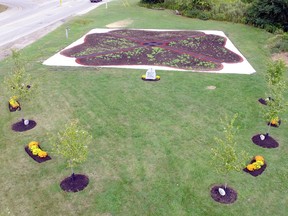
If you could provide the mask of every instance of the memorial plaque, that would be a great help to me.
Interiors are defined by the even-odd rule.
[[[149,68],[146,72],[146,79],[156,80],[154,79],[156,79],[156,74],[155,69],[151,68]]]

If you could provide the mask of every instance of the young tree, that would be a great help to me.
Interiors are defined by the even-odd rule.
[[[74,168],[78,165],[86,161],[88,153],[88,146],[91,142],[92,141],[92,137],[87,131],[83,129],[79,126],[79,122],[76,120],[74,120],[67,124],[64,130],[59,132],[57,136],[56,140],[53,145],[53,150],[56,154],[61,156],[65,159],[67,163],[67,167],[71,167],[72,177],[74,180]]]
[[[228,174],[232,171],[239,171],[244,168],[247,161],[248,160],[249,160],[248,154],[244,151],[238,152],[235,147],[236,147],[235,134],[237,133],[238,127],[234,128],[234,123],[238,116],[238,114],[235,114],[231,120],[229,121],[227,117],[225,118],[225,122],[221,119],[221,123],[225,125],[224,128],[223,133],[224,137],[223,138],[215,137],[215,144],[216,146],[211,149],[212,153],[212,160],[213,166],[216,166],[216,172],[224,176],[225,182],[225,186],[223,190],[225,191],[227,186],[227,180]]]
[[[25,65],[24,61],[21,56],[21,53],[15,50],[12,50],[12,57],[13,65],[12,70],[8,76],[4,78],[4,83],[7,89],[7,92],[11,98],[13,96],[19,101],[21,105],[31,100],[35,95],[37,88],[37,84],[33,83],[32,82],[30,74],[26,73]]]
[[[267,107],[263,107],[263,115],[265,119],[269,124],[268,125],[268,130],[266,135],[268,136],[272,120],[276,122],[279,121],[279,114],[285,112],[287,108],[287,102],[285,102],[284,98],[284,94],[287,88],[287,84],[285,80],[284,79],[284,74],[287,69],[285,63],[281,60],[275,62],[269,63],[266,75],[265,76],[269,93],[270,97],[271,95],[271,100],[267,100]]]
[[[278,91],[277,86],[279,83],[284,81],[284,77],[283,77],[286,70],[287,69],[284,61],[283,60],[279,60],[277,61],[268,63],[268,67],[265,77],[268,89],[269,89],[271,94],[276,90]],[[276,89],[274,88],[276,85]]]

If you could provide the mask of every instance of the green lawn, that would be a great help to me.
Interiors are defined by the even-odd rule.
[[[23,50],[22,53],[27,61],[27,70],[40,84],[38,96],[28,105],[22,107],[25,116],[36,121],[38,125],[32,130],[21,133],[12,132],[11,125],[21,119],[21,112],[9,113],[7,106],[7,97],[2,87],[0,98],[0,159],[1,163],[0,176],[0,215],[32,216],[44,215],[83,216],[134,215],[169,215],[247,216],[286,215],[288,198],[286,193],[288,184],[287,171],[287,122],[283,122],[280,128],[271,128],[271,134],[281,145],[276,149],[264,149],[252,144],[251,137],[255,134],[266,131],[267,127],[260,114],[261,106],[256,100],[265,95],[265,87],[264,74],[270,54],[266,46],[267,41],[272,35],[262,30],[238,24],[222,22],[196,20],[174,15],[172,11],[144,9],[137,6],[137,0],[129,0],[130,6],[126,7],[119,1],[108,3],[108,9],[103,5],[86,15],[74,19]],[[257,73],[250,75],[213,74],[169,71],[156,71],[162,77],[160,82],[142,82],[141,76],[146,70],[126,69],[105,69],[66,67],[51,67],[42,65],[43,61],[68,45],[93,28],[105,28],[106,24],[130,18],[134,21],[128,28],[211,30],[222,30],[255,68]],[[251,155],[264,155],[268,165],[264,173],[256,178],[242,172],[229,175],[228,185],[238,191],[238,199],[233,205],[225,205],[214,202],[210,195],[210,189],[213,184],[223,183],[224,179],[216,173],[210,159],[215,136],[220,136],[223,128],[219,120],[226,115],[232,116],[235,112],[240,114],[236,123],[240,128],[236,138],[239,150],[246,150]],[[62,159],[50,153],[52,160],[41,164],[35,162],[24,152],[24,146],[33,140],[39,141],[43,149],[52,152],[52,146],[48,138],[58,132],[68,120],[78,118],[83,126],[93,135],[94,139],[89,151],[88,160],[75,172],[86,174],[91,179],[87,189],[77,193],[67,193],[62,191],[59,185],[60,181],[71,174]],[[11,58],[0,62],[0,83],[11,68]],[[68,39],[64,38],[67,25],[71,28]],[[216,90],[206,90],[211,85],[217,86]]]

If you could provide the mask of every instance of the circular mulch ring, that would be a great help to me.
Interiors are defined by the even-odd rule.
[[[261,175],[264,171],[266,169],[267,165],[265,162],[263,166],[262,165],[260,169],[252,171],[250,171],[246,168],[243,169],[244,172],[248,173],[253,176],[255,177]],[[249,163],[251,164],[256,161],[254,160],[253,160]]]
[[[28,125],[24,125],[24,121],[22,118],[22,120],[18,122],[13,124],[12,126],[12,130],[18,132],[22,132],[33,129],[37,124],[35,121],[31,120],[29,120],[29,124]]]
[[[225,186],[223,185],[215,185],[217,186],[213,186],[210,191],[211,197],[217,202],[219,202],[225,204],[229,204],[234,203],[237,199],[237,192],[231,188],[230,187],[226,187],[225,191],[226,193],[226,195],[224,196],[221,195],[218,190],[220,188],[225,188]]]
[[[89,183],[89,178],[87,176],[80,174],[72,174],[72,175],[64,179],[60,184],[61,189],[67,192],[77,192],[83,190]]]
[[[261,134],[256,134],[258,135],[254,135],[252,138],[253,143],[264,148],[277,148],[279,145],[279,143],[271,137],[270,136],[266,134],[264,140],[261,140],[260,137]]]

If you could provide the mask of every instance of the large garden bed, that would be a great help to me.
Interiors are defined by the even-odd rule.
[[[74,66],[120,67],[132,67],[141,68],[154,67],[158,69],[186,70],[193,71],[202,71],[228,73],[239,73],[250,74],[256,72],[247,61],[243,55],[239,52],[223,32],[217,31],[200,31],[144,30],[124,29],[120,30],[100,29],[95,29],[51,58],[44,62],[44,64],[51,65]]]

